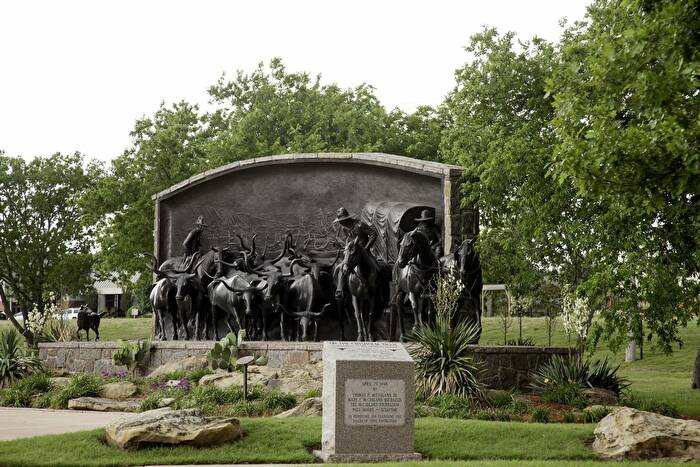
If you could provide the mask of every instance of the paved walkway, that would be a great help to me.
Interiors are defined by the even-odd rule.
[[[57,434],[95,429],[103,427],[127,414],[119,412],[103,412],[68,410],[33,409],[27,408],[13,408],[1,407],[0,412],[0,440],[6,440],[51,434]]]

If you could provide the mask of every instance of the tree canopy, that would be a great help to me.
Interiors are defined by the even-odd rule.
[[[37,157],[28,162],[21,158],[0,155],[0,289],[4,283],[16,300],[22,305],[26,320],[26,311],[35,307],[42,313],[47,303],[47,292],[58,292],[62,294],[80,293],[89,282],[92,259],[91,250],[94,240],[93,217],[84,204],[84,197],[101,174],[100,166],[93,164],[86,166],[81,154],[67,155],[55,154],[49,157]],[[31,337],[23,327],[17,324],[23,334],[31,341]],[[6,303],[4,288],[1,295]]]

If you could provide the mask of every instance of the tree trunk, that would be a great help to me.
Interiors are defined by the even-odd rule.
[[[695,361],[693,376],[692,388],[695,389],[700,389],[700,349],[699,347],[698,352]]]
[[[31,332],[25,327],[19,324],[15,318],[12,312],[9,301],[7,299],[2,283],[0,283],[0,299],[2,303],[5,310],[5,314],[9,320],[17,330],[26,340],[29,347],[33,347],[33,336]],[[26,323],[26,315],[25,317],[24,323]]]

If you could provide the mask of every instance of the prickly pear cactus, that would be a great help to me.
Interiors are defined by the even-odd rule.
[[[238,352],[240,345],[243,341],[245,336],[245,330],[240,330],[238,334],[230,333],[219,341],[215,343],[213,347],[207,354],[207,358],[211,369],[214,370],[220,369],[228,371],[232,371],[235,367],[238,356]]]

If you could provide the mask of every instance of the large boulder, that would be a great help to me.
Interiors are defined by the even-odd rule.
[[[593,449],[602,457],[608,459],[646,459],[669,458],[685,461],[700,461],[700,422],[693,420],[683,420],[625,407],[621,407],[614,410],[599,422],[594,432],[595,438]]]
[[[137,386],[131,382],[125,381],[119,382],[105,384],[99,392],[99,396],[103,398],[118,400],[124,400],[133,397],[138,391]]]
[[[110,399],[99,397],[81,397],[79,398],[68,400],[68,408],[76,410],[85,410],[109,412],[135,412],[139,410],[141,404],[141,400],[122,400],[124,401]]]
[[[318,397],[313,397],[304,400],[300,405],[275,416],[280,417],[311,416],[322,416],[322,398]]]
[[[208,385],[212,385],[221,389],[225,389],[232,386],[243,386],[243,372],[227,372],[217,371],[217,372],[203,376],[199,381],[199,385],[205,386]],[[248,385],[254,385],[258,384],[262,385],[266,385],[268,380],[267,376],[257,373],[248,373]]]
[[[170,373],[191,371],[206,368],[208,365],[206,355],[194,355],[196,356],[191,356],[181,359],[165,363],[157,368],[148,375],[151,377],[159,377]]]
[[[241,437],[240,421],[234,418],[215,418],[203,416],[199,409],[175,410],[168,408],[161,408],[122,418],[112,423],[106,427],[106,438],[109,445],[115,447],[124,449],[156,444],[162,444],[202,446],[208,446],[232,441]]]

